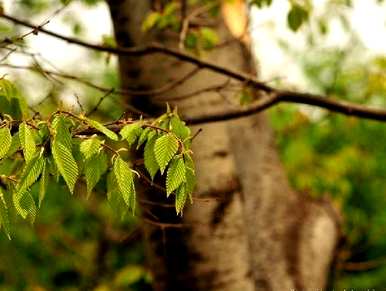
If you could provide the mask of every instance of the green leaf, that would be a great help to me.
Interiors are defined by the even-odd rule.
[[[177,215],[180,214],[182,215],[184,207],[186,203],[186,198],[187,200],[188,193],[186,190],[186,184],[184,183],[180,185],[176,192],[175,202],[175,206],[177,214]]]
[[[107,158],[105,153],[101,152],[100,154],[97,154],[92,157],[86,161],[85,167],[84,169],[87,187],[87,196],[88,198],[93,189],[96,185],[100,179],[102,175],[106,172],[107,168]]]
[[[79,174],[82,173],[85,165],[86,160],[84,156],[81,152],[80,148],[81,142],[81,140],[77,139],[73,139],[72,142],[72,154],[77,164]]]
[[[138,139],[137,145],[137,149],[147,140],[149,140],[149,133],[151,132],[151,128],[148,127],[144,129]]]
[[[161,15],[159,12],[151,12],[145,19],[142,24],[142,29],[143,31],[147,31],[151,29],[155,26],[162,16]]]
[[[13,196],[13,200],[14,206],[18,214],[24,219],[26,219],[28,215],[32,224],[33,224],[35,220],[37,212],[37,209],[35,203],[31,194],[28,190],[24,192],[15,192]]]
[[[2,114],[7,114],[11,115],[15,119],[21,119],[26,117],[27,105],[25,99],[21,97],[17,89],[12,82],[1,77],[0,82],[0,106]]]
[[[1,187],[0,190],[0,227],[2,227],[5,234],[7,235],[8,239],[11,239],[10,230],[10,223],[8,215],[8,209],[4,196],[4,192],[3,194]]]
[[[116,47],[117,45],[117,44],[114,37],[112,35],[108,35],[104,34],[106,35],[102,35],[102,43],[104,46],[111,47]]]
[[[157,122],[159,127],[166,130],[169,130],[170,118],[169,114],[165,114],[160,117]],[[167,102],[167,107],[168,113],[171,110],[168,103]]]
[[[118,141],[118,137],[114,132],[110,130],[106,127],[100,123],[94,120],[87,118],[85,118],[86,122],[92,127],[99,131],[111,139],[111,140]]]
[[[186,168],[186,185],[185,190],[190,199],[191,203],[193,203],[192,195],[195,188],[196,183],[196,179],[195,172],[194,162],[190,154],[186,153],[184,155],[185,166]]]
[[[166,167],[175,154],[177,153],[179,145],[177,140],[173,135],[169,133],[162,136],[157,139],[155,143],[154,150],[155,157],[157,162],[160,167],[161,174],[164,174],[163,173],[166,168]]]
[[[39,188],[39,197],[38,206],[40,209],[41,205],[41,204],[45,197],[47,189],[48,181],[49,178],[47,161],[45,161],[42,171],[41,176]]]
[[[61,143],[55,140],[52,145],[52,153],[58,170],[64,179],[71,193],[73,193],[75,185],[78,175],[78,169],[77,164],[74,158],[70,149],[66,147]]]
[[[176,30],[179,25],[179,21],[177,17],[176,13],[178,9],[178,4],[173,1],[171,1],[164,6],[161,17],[160,17],[156,23],[157,28],[161,30],[166,28],[169,27],[172,29]]]
[[[18,184],[16,190],[23,193],[29,189],[38,179],[42,171],[45,166],[45,161],[44,157],[40,154],[36,154],[34,158],[29,162],[27,164],[24,169]]]
[[[88,139],[87,139],[81,142],[80,147],[80,151],[86,160],[99,153],[99,152],[101,148],[101,141],[95,137],[92,138]]]
[[[32,133],[28,125],[24,122],[22,122],[19,127],[19,136],[20,144],[22,148],[24,156],[26,162],[30,161],[33,157],[36,150],[36,146],[34,138]]]
[[[186,36],[184,43],[184,46],[189,49],[193,50],[193,49],[197,48],[198,40],[198,34],[195,32],[189,31]]]
[[[37,153],[31,161],[27,163],[24,169],[19,182],[17,186],[16,190],[13,196],[14,205],[18,213],[25,219],[29,215],[32,224],[34,222],[37,212],[35,203],[28,189],[36,182],[45,166],[45,160],[41,154]]]
[[[124,289],[129,290],[134,290],[128,287],[129,286],[134,286],[136,285],[143,280],[148,280],[148,272],[144,266],[140,265],[131,264],[123,267],[117,270],[115,276],[114,281],[114,285],[116,289],[116,290],[120,290]]]
[[[39,127],[38,134],[38,138],[40,143],[44,142],[45,140],[49,138],[50,134],[49,128],[47,123],[46,122],[42,122],[38,124],[38,129]]]
[[[156,137],[151,138],[153,139],[148,140],[148,141],[145,146],[144,151],[144,163],[145,167],[149,174],[152,180],[153,180],[156,174],[159,169],[159,166],[155,157],[154,150],[155,143],[156,141]]]
[[[51,148],[53,157],[58,170],[64,179],[71,193],[73,193],[74,189],[78,176],[78,167],[72,153],[72,143],[68,141],[68,137],[71,136],[69,130],[62,121],[57,124],[56,134],[52,143],[51,144]]]
[[[190,202],[193,203],[193,199],[192,195],[195,188],[196,182],[196,178],[195,174],[193,170],[189,168],[186,168],[186,183],[185,190],[190,199]]]
[[[0,160],[5,157],[12,143],[12,137],[10,131],[8,127],[2,127],[4,128],[0,128]]]
[[[218,44],[220,40],[218,35],[215,30],[212,29],[207,27],[204,27],[200,29],[200,39],[203,48],[208,50],[213,48],[214,46]]]
[[[15,152],[19,150],[21,146],[20,143],[19,133],[18,132],[13,135],[10,147],[6,155],[7,157],[12,156]]]
[[[149,133],[147,135],[147,140],[149,140],[153,138],[153,137],[157,137],[158,135],[157,131],[153,129],[150,129]]]
[[[248,87],[244,87],[239,94],[239,99],[240,105],[245,106],[243,105],[248,105],[254,100],[252,90]]]
[[[60,138],[60,140],[62,144],[68,148],[72,149],[72,135],[69,128],[69,123],[67,119],[62,116],[57,116],[52,123],[52,125],[55,130],[55,136],[61,137]]]
[[[135,197],[136,195],[135,190],[133,173],[129,166],[127,162],[123,161],[119,156],[115,158],[113,168],[114,173],[117,183],[119,189],[126,204],[131,208],[134,214],[135,208]]]
[[[191,169],[194,174],[195,170],[194,162],[190,154],[188,153],[184,153],[184,155],[183,155],[186,168],[187,168]]]
[[[295,31],[296,32],[300,27],[303,23],[305,21],[308,19],[308,12],[302,7],[298,5],[294,5],[288,14],[287,19],[288,24],[291,30]]]
[[[22,195],[25,193],[21,192],[15,192],[13,195],[13,203],[17,213],[24,219],[27,217],[28,213],[28,211],[23,208],[20,204],[20,199],[21,201]]]
[[[124,218],[128,211],[128,209],[125,202],[122,197],[121,193],[118,190],[118,185],[113,172],[109,172],[107,176],[107,198],[110,206],[114,211],[115,214],[118,214],[118,217]]]
[[[57,182],[59,181],[60,175],[60,174],[56,165],[54,158],[51,156],[47,158],[47,167],[48,173],[54,176],[54,180]]]
[[[4,78],[1,78],[0,81],[0,95],[3,96],[9,101],[12,99],[17,97],[18,96],[18,92],[16,88],[13,83],[8,80]]]
[[[272,0],[252,0],[251,4],[253,5],[257,5],[259,7],[257,8],[262,8],[264,6],[270,6],[272,4]]]
[[[178,5],[176,2],[171,2],[167,4],[166,4],[164,8],[163,13],[165,15],[171,15],[175,13],[178,9],[179,6]]]
[[[184,140],[191,136],[191,132],[190,128],[186,126],[185,122],[178,118],[177,116],[173,116],[170,121],[170,128],[173,133],[179,138],[182,140]]]
[[[130,146],[136,142],[137,138],[141,136],[142,130],[141,123],[139,122],[135,122],[137,123],[130,124],[125,126],[121,129],[120,134],[123,138],[124,139],[126,139],[129,145]]]
[[[168,196],[175,190],[184,182],[186,181],[185,167],[184,162],[182,157],[177,157],[172,160],[167,172],[166,183],[167,196]]]

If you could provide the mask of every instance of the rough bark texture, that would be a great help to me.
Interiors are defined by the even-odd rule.
[[[215,123],[202,126],[203,132],[195,139],[193,149],[197,168],[198,184],[195,203],[187,209],[182,219],[177,217],[173,208],[163,205],[174,202],[165,200],[164,194],[151,189],[145,189],[143,194],[146,198],[164,204],[143,206],[144,230],[147,245],[149,264],[153,271],[156,290],[220,290],[224,291],[289,290],[310,290],[314,288],[321,288],[325,285],[338,234],[336,222],[328,205],[308,199],[292,191],[289,186],[275,147],[273,134],[263,113],[259,115],[228,122]],[[141,58],[119,58],[122,86],[137,86],[141,88],[157,88],[188,73],[195,67],[160,55]],[[150,0],[110,0],[109,4],[118,45],[125,46],[139,45],[155,39],[169,45],[176,45],[176,39],[162,34],[144,34],[141,30],[141,23],[151,7]],[[237,106],[231,100],[234,96],[220,96],[214,92],[174,103],[185,117],[207,112],[219,112]],[[241,70],[250,70],[252,61],[240,43],[234,42],[203,56],[214,62]],[[225,77],[202,70],[187,82],[162,96],[162,100],[216,84],[224,83]],[[144,110],[154,113],[160,110],[162,102],[145,96],[134,97],[131,101]],[[217,29],[221,37],[229,38],[229,33],[220,18]]]

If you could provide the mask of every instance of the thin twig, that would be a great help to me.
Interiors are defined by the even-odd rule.
[[[99,100],[95,106],[86,114],[86,116],[90,116],[95,112],[96,112],[101,104],[104,100],[104,99],[110,95],[114,92],[114,89],[110,89],[110,91],[106,92]]]
[[[130,96],[135,95],[139,96],[144,95],[160,95],[165,93],[173,89],[182,84],[195,75],[199,72],[200,68],[195,68],[180,78],[167,83],[164,85],[158,88],[147,90],[125,89],[109,88],[98,85],[74,75],[69,74],[40,68],[38,69],[33,66],[28,66],[8,64],[0,64],[0,66],[15,69],[28,70],[55,76],[66,79],[72,80],[87,86],[106,93],[112,90],[114,94]]]
[[[180,0],[182,1],[181,10],[185,12],[181,14],[181,24],[182,22],[181,29],[179,39],[179,47],[180,49],[184,49],[184,45],[187,34],[189,30],[190,23],[192,22],[194,18],[206,12],[213,7],[217,3],[213,2],[203,6],[201,6],[194,10],[188,15],[186,17],[186,13],[187,7],[186,0]]]
[[[230,79],[228,79],[223,83],[211,86],[204,88],[199,89],[195,91],[184,94],[177,96],[170,97],[166,98],[162,98],[163,101],[171,101],[187,99],[193,97],[209,92],[213,91],[217,92],[220,91],[228,86],[230,82]],[[155,98],[158,99],[158,97]]]
[[[76,99],[76,101],[81,111],[81,112],[85,112],[84,109],[83,105],[81,104],[80,99],[78,95],[79,94],[74,93],[74,95]]]
[[[189,227],[189,225],[180,223],[167,223],[154,221],[147,218],[142,217],[142,220],[147,223],[153,225],[158,226],[162,228],[178,228]]]

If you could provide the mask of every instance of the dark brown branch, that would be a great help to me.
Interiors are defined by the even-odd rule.
[[[186,37],[187,34],[189,30],[189,27],[191,23],[194,19],[207,11],[216,4],[212,3],[199,7],[191,12],[189,15],[186,15],[188,5],[186,0],[181,0],[181,28],[179,40],[179,47],[180,49],[184,49],[184,44]]]
[[[279,103],[283,102],[310,105],[322,108],[349,116],[353,116],[380,121],[386,121],[386,110],[382,109],[373,108],[366,106],[349,102],[334,100],[324,96],[288,91],[279,91],[279,90],[265,97],[263,97],[255,103],[244,109],[232,111],[216,113],[208,115],[198,116],[190,118],[186,118],[187,123],[192,125],[206,123],[224,121],[249,116],[267,109]]]
[[[352,104],[347,102],[328,99],[325,97],[316,95],[286,91],[278,91],[278,92],[267,95],[263,97],[251,105],[243,109],[224,112],[214,112],[211,114],[191,117],[187,116],[183,117],[188,125],[197,125],[207,123],[225,121],[249,116],[265,110],[281,102],[284,102],[311,105],[323,108],[350,116],[355,116],[363,118],[381,121],[386,121],[386,110],[371,108],[356,104]],[[126,123],[119,120],[106,126],[117,133]],[[85,132],[85,134],[90,134],[95,133],[93,130]]]
[[[85,112],[84,108],[80,100],[80,99],[79,95],[75,93],[74,95],[76,99],[77,104],[79,107],[81,111],[81,112]]]
[[[354,116],[362,118],[375,120],[382,121],[386,121],[386,110],[366,106],[350,102],[335,100],[325,96],[303,93],[288,91],[280,91],[275,94],[277,94],[278,102],[288,102],[292,103],[305,104],[315,106],[339,113],[349,116]]]
[[[340,269],[347,271],[354,272],[361,272],[373,269],[378,268],[386,263],[386,258],[381,258],[379,259],[362,262],[344,262],[340,267]]]
[[[243,117],[255,114],[264,110],[274,105],[279,102],[279,101],[276,95],[272,95],[270,96],[264,97],[254,104],[244,109],[232,111],[215,113],[208,115],[197,116],[190,118],[184,118],[188,125],[194,125],[206,123],[225,121],[229,120]]]
[[[160,53],[174,57],[178,59],[198,66],[229,77],[242,82],[255,88],[267,92],[272,92],[272,88],[263,83],[258,81],[254,76],[226,68],[207,61],[202,60],[196,57],[181,51],[175,49],[169,48],[157,43],[153,43],[145,46],[128,48],[118,47],[108,47],[84,42],[75,38],[67,37],[62,35],[34,25],[30,23],[5,14],[0,14],[0,17],[8,20],[17,24],[36,29],[41,32],[65,41],[69,43],[79,45],[89,49],[119,55],[138,56],[143,56],[156,53]]]
[[[193,117],[186,120],[191,124],[198,124],[210,122],[224,121],[257,113],[281,102],[286,102],[311,105],[347,115],[376,120],[381,121],[386,121],[386,110],[367,107],[362,105],[341,101],[331,99],[327,97],[311,94],[288,91],[281,91],[257,80],[253,75],[247,74],[223,67],[198,58],[178,50],[172,49],[156,43],[141,47],[124,48],[118,47],[108,47],[87,43],[77,39],[68,37],[52,32],[41,27],[32,25],[28,22],[21,20],[5,14],[1,14],[0,17],[21,25],[31,28],[65,41],[98,51],[119,55],[142,56],[156,53],[160,53],[174,57],[182,61],[193,64],[203,69],[207,69],[241,82],[246,86],[268,93],[268,97],[264,97],[256,103],[245,109],[234,111],[217,113],[209,115]]]
[[[161,227],[162,228],[179,228],[188,227],[191,225],[179,223],[167,223],[159,222],[143,217],[142,218],[142,219],[145,223]]]

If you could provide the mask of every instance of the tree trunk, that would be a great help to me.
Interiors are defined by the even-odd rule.
[[[291,190],[275,149],[274,136],[263,113],[253,116],[232,121],[207,124],[202,126],[203,131],[194,141],[193,148],[198,180],[194,204],[186,209],[183,218],[176,217],[172,199],[164,198],[165,194],[148,187],[143,190],[145,199],[155,202],[142,205],[143,225],[147,248],[148,261],[153,273],[155,290],[220,290],[224,291],[291,290],[313,290],[324,287],[338,237],[338,225],[332,210],[326,203],[314,201]],[[142,89],[158,88],[167,83],[180,78],[195,69],[192,65],[159,54],[140,58],[120,57],[119,62],[122,88],[136,86]],[[152,4],[150,0],[109,0],[109,4],[118,45],[131,47],[155,40],[176,48],[179,36],[171,36],[164,33],[145,33],[141,31],[141,23],[150,10]],[[157,113],[165,109],[164,102],[171,98],[224,82],[226,77],[201,69],[193,77],[161,96],[134,96],[130,101],[146,112]],[[235,108],[234,94],[219,94],[215,92],[209,92],[192,98],[171,102],[183,116],[189,117],[198,114],[218,112]],[[204,54],[203,58],[233,69],[251,71],[253,62],[247,49],[240,42],[235,41]],[[222,39],[229,39],[230,33],[220,16],[215,28]]]

